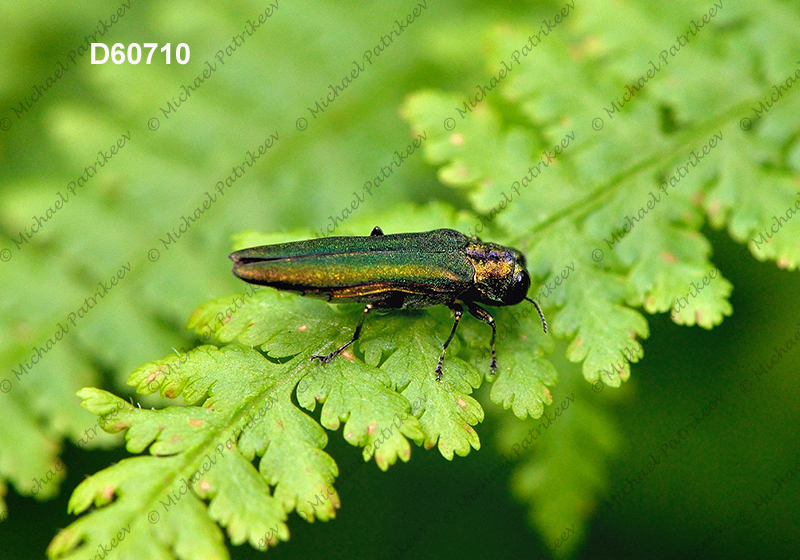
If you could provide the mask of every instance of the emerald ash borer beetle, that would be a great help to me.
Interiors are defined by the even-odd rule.
[[[539,304],[527,297],[530,281],[523,255],[515,249],[481,241],[451,229],[440,229],[428,232],[384,235],[380,227],[375,227],[370,236],[332,237],[254,247],[234,252],[228,257],[234,262],[233,273],[242,280],[336,303],[362,303],[367,304],[350,340],[328,355],[311,355],[326,364],[358,339],[367,314],[373,309],[422,308],[444,304],[454,311],[454,324],[444,345],[435,370],[437,380],[441,380],[445,352],[454,336],[465,306],[469,313],[492,328],[491,347],[491,370],[493,375],[497,368],[495,348],[496,328],[493,316],[478,304],[501,306],[515,305],[525,299],[533,303],[542,321],[543,331],[547,333],[547,325]]]

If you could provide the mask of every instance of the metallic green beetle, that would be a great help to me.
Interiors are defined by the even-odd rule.
[[[234,262],[233,273],[247,282],[323,299],[335,303],[366,303],[365,308],[351,339],[328,355],[312,355],[311,359],[328,362],[359,338],[366,315],[373,309],[421,308],[443,304],[454,310],[455,320],[449,336],[445,342],[435,371],[437,380],[441,380],[445,351],[453,338],[463,313],[462,302],[473,316],[492,327],[490,371],[494,374],[497,368],[495,348],[496,328],[492,315],[477,304],[496,306],[515,305],[525,299],[534,304],[540,316],[545,334],[547,326],[543,313],[535,301],[526,297],[530,282],[523,255],[515,249],[481,241],[450,229],[441,229],[428,232],[384,235],[379,227],[375,227],[370,236],[333,237],[255,247],[234,252],[228,257]]]

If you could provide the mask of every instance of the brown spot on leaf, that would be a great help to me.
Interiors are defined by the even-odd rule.
[[[352,362],[353,361],[355,360],[354,356],[347,350],[345,350],[340,354]]]
[[[787,258],[783,257],[777,260],[777,266],[782,269],[786,269],[789,265],[789,261]]]
[[[202,480],[199,484],[198,486],[199,490],[203,492],[207,492],[210,488],[211,486],[210,482],[206,480]]]
[[[457,404],[463,409],[465,409],[467,405],[463,398],[458,398],[457,400]]]
[[[673,263],[677,262],[677,258],[672,252],[666,251],[662,253],[662,259],[667,262],[669,263]]]
[[[203,422],[202,420],[196,419],[190,419],[189,422],[190,425],[197,427],[202,426]]]
[[[168,389],[165,393],[164,396],[167,398],[174,399],[176,395],[172,389]]]
[[[464,142],[464,138],[462,134],[456,133],[450,136],[450,143],[456,146],[462,146]]]
[[[171,442],[174,443],[175,443],[179,442],[181,438],[177,435],[173,435],[171,438]]]
[[[297,328],[298,331],[303,332],[307,330],[308,328],[308,326],[306,325],[302,325]]]
[[[373,435],[376,429],[376,423],[372,423],[368,425],[368,433],[371,437]]]
[[[103,493],[103,497],[107,500],[111,499],[114,496],[115,492],[115,487],[113,486],[108,486],[104,488]]]

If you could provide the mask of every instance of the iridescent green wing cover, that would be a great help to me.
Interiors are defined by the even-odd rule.
[[[443,229],[429,232],[357,237],[334,237],[257,247],[236,252],[230,256],[235,261],[234,274],[249,282],[342,302],[348,301],[384,304],[391,307],[423,307],[452,301],[474,283],[474,268],[463,252],[470,239],[457,231]]]

